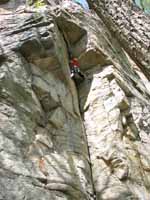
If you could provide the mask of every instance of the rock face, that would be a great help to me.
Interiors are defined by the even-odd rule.
[[[114,199],[116,200],[135,199],[149,200],[150,194],[150,140],[149,136],[150,120],[150,106],[149,102],[150,94],[149,83],[143,73],[122,48],[119,43],[111,34],[100,19],[93,13],[84,11],[81,6],[71,2],[64,2],[61,6],[41,7],[34,13],[12,13],[8,15],[1,15],[0,22],[1,26],[0,45],[0,199],[7,200],[19,200],[23,199],[42,200],[102,200]],[[70,77],[68,49],[79,59],[81,67],[86,76],[85,81],[75,83]]]

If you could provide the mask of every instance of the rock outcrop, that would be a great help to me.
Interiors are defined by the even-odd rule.
[[[3,12],[0,18],[0,27],[1,31],[0,40],[0,199],[5,200],[20,199],[45,200],[108,200],[114,199],[118,200],[135,199],[149,200],[150,194],[150,140],[149,135],[150,119],[150,91],[149,82],[143,73],[120,45],[117,39],[113,37],[99,17],[91,11],[87,12],[80,5],[70,2],[55,6],[44,6],[35,9],[33,13],[16,11],[6,10],[7,6],[3,7]],[[75,82],[70,78],[69,59],[68,50],[79,59],[81,69],[87,78],[82,82]]]

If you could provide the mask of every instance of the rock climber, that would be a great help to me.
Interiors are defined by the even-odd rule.
[[[85,78],[84,74],[80,71],[80,66],[77,58],[71,56],[70,63],[71,77],[71,78],[76,79],[81,78],[83,81]]]

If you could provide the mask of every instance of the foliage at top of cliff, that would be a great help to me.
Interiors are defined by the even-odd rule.
[[[150,0],[135,0],[136,5],[138,6],[143,10],[144,10],[145,13],[149,13],[150,15]]]

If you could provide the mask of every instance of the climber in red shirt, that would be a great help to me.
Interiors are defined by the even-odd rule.
[[[77,58],[71,58],[70,62],[71,74],[71,78],[75,78],[76,75],[80,75],[78,76],[81,77],[83,80],[85,78],[83,74],[81,72],[79,67],[80,67],[79,63]]]

